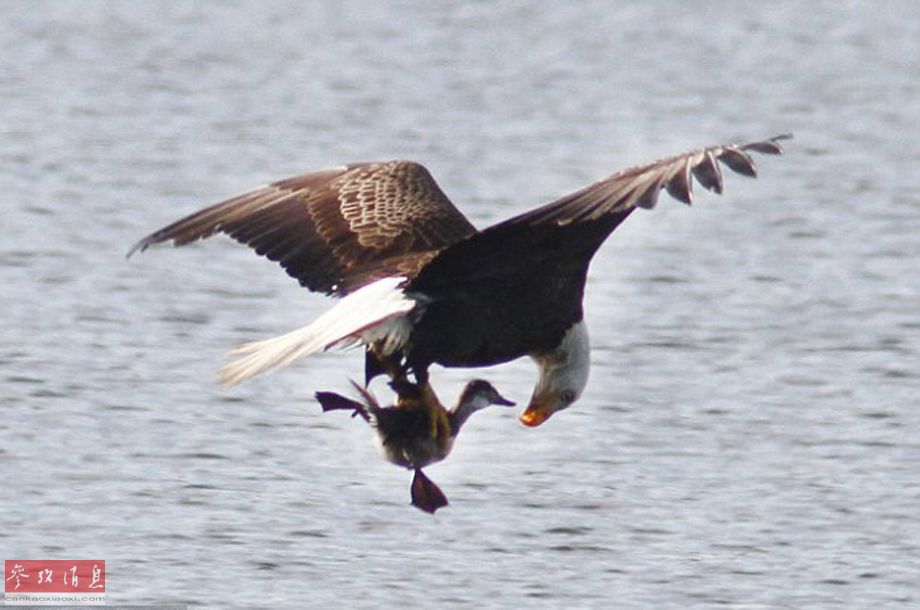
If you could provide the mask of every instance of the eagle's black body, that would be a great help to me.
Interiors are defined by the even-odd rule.
[[[533,353],[547,352],[558,346],[567,330],[584,317],[582,304],[587,272],[591,257],[607,236],[628,216],[631,210],[588,223],[558,227],[551,226],[498,228],[481,233],[478,243],[458,243],[433,260],[408,286],[410,293],[416,290],[431,300],[415,325],[406,361],[413,371],[424,371],[432,362],[448,367],[478,367],[499,364]]]

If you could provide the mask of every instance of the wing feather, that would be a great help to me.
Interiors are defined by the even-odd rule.
[[[703,154],[698,164],[694,165],[692,169],[693,174],[703,187],[716,193],[721,194],[723,190],[723,179],[719,164],[711,150],[706,150]]]

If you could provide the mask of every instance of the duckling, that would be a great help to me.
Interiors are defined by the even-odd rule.
[[[410,490],[413,505],[426,512],[432,513],[448,504],[446,496],[422,471],[423,467],[442,460],[450,453],[460,429],[472,413],[491,405],[512,406],[516,403],[506,399],[486,380],[474,380],[467,384],[454,407],[449,410],[442,405],[428,382],[420,385],[404,380],[395,380],[390,384],[397,393],[396,405],[383,408],[368,390],[356,383],[352,383],[361,396],[364,403],[330,392],[316,392],[316,397],[324,412],[334,410],[352,410],[353,416],[360,416],[375,427],[382,452],[389,462],[415,471]]]

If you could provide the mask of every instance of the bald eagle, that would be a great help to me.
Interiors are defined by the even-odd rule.
[[[179,246],[222,232],[276,262],[305,288],[341,298],[337,304],[309,325],[278,337],[243,345],[232,352],[241,357],[221,369],[221,382],[232,385],[316,351],[362,343],[366,348],[366,381],[384,371],[397,380],[412,374],[420,384],[428,382],[428,368],[435,363],[448,367],[483,367],[529,356],[537,362],[540,374],[529,405],[519,419],[534,427],[579,399],[588,381],[590,351],[582,304],[588,266],[599,246],[637,207],[653,208],[661,190],[690,205],[694,178],[705,188],[721,194],[723,185],[720,163],[740,174],[756,177],[756,167],[749,153],[782,154],[780,143],[789,134],[751,143],[708,147],[626,169],[552,202],[478,231],[449,200],[423,165],[409,161],[355,163],[285,179],[196,212],[140,240],[127,255],[165,241]]]

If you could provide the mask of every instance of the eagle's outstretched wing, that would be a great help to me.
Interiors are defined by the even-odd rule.
[[[652,208],[656,205],[659,193],[664,189],[673,197],[689,205],[692,200],[693,176],[705,188],[721,194],[723,189],[723,180],[719,161],[735,172],[751,177],[757,177],[756,166],[748,151],[775,155],[782,154],[783,150],[778,142],[792,137],[790,133],[765,140],[738,145],[731,144],[708,147],[622,170],[606,178],[551,203],[503,222],[496,226],[526,223],[533,225],[551,222],[561,225],[598,218],[603,215],[620,213],[637,207]]]
[[[310,290],[342,296],[378,278],[393,275],[411,276],[441,249],[475,233],[475,228],[453,205],[424,167],[409,161],[352,164],[282,180],[199,211],[149,235],[136,244],[128,255],[158,243],[171,241],[176,245],[183,245],[221,232],[254,249],[257,253],[279,263],[289,274]]]
[[[779,154],[783,152],[779,142],[793,136],[787,134],[747,144],[711,146],[626,169],[550,203],[493,225],[439,252],[410,282],[410,288],[425,291],[437,290],[453,283],[473,281],[477,278],[510,276],[546,257],[557,257],[562,249],[586,262],[604,239],[637,207],[653,208],[662,189],[684,203],[691,204],[693,177],[704,187],[721,194],[723,186],[720,162],[735,172],[752,177],[756,176],[756,165],[748,153]],[[571,240],[569,244],[559,244],[560,240]]]

